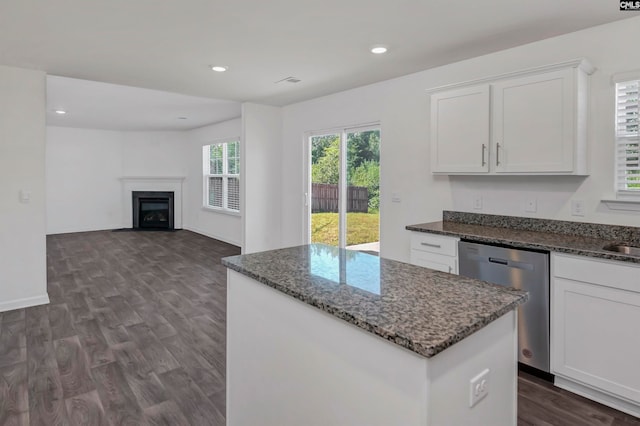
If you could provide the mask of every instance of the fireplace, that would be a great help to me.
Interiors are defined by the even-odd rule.
[[[133,229],[155,229],[174,230],[174,192],[152,191],[132,191]]]

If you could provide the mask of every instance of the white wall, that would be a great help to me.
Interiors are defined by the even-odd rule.
[[[284,246],[304,243],[302,195],[304,191],[303,145],[305,132],[340,126],[380,121],[382,130],[381,147],[381,255],[406,262],[409,258],[409,237],[403,226],[413,223],[439,220],[443,209],[472,210],[470,196],[479,193],[485,199],[482,212],[617,224],[640,225],[637,213],[608,210],[600,201],[602,197],[611,194],[613,187],[613,86],[610,81],[612,74],[640,68],[640,56],[630,54],[619,46],[640,39],[640,17],[621,21],[483,56],[372,85],[285,107],[283,113],[283,168],[282,241]],[[589,125],[590,177],[582,179],[571,177],[460,177],[433,176],[430,171],[429,144],[429,102],[426,89],[563,61],[586,56],[598,69],[591,79],[591,107]],[[570,216],[571,200],[584,200],[586,213],[584,217]],[[537,198],[538,212],[533,214],[523,212],[524,199],[531,197]],[[391,193],[399,193],[400,203],[391,203]]]
[[[131,227],[129,200],[125,193],[137,184],[144,190],[151,190],[154,183],[153,179],[137,180],[122,182],[121,177],[161,177],[182,176],[186,178],[182,184],[182,227],[236,245],[241,245],[241,215],[228,215],[203,208],[202,146],[224,138],[241,137],[241,122],[239,118],[193,130],[181,132],[141,132],[53,127],[47,127],[47,233],[51,234]],[[178,183],[158,180],[157,185],[181,185]],[[154,190],[175,190],[159,187]]]
[[[218,140],[232,138],[241,138],[241,119],[239,118],[189,131],[187,137],[187,149],[185,149],[186,166],[187,170],[185,211],[186,215],[184,228],[239,246],[242,244],[241,216],[217,212],[203,207],[203,186],[202,147],[213,143]]]
[[[122,132],[102,130],[55,127],[48,126],[47,132],[46,178],[47,196],[47,233],[51,234],[106,229],[122,228],[121,185],[119,180],[123,171],[123,148],[124,140]]]
[[[408,261],[409,243],[404,230],[405,225],[439,218],[444,206],[451,206],[451,191],[447,177],[433,177],[429,171],[429,148],[426,138],[428,131],[427,97],[424,92],[425,87],[418,75],[404,77],[290,106],[284,108],[283,161],[287,166],[283,168],[283,245],[288,246],[304,243],[303,218],[306,211],[303,202],[305,176],[303,174],[305,132],[347,125],[354,125],[379,121],[381,126],[381,208],[381,256]],[[400,203],[391,203],[391,193],[397,193],[401,199]]]
[[[185,132],[127,132],[91,129],[47,127],[47,170],[46,174],[47,198],[47,234],[121,228],[130,222],[123,205],[123,182],[119,179],[125,176],[186,176],[185,158],[188,147]]]
[[[136,131],[121,132],[123,139],[123,176],[186,176],[187,172],[186,161],[186,155],[189,149],[188,136],[182,131],[156,131],[152,132]]]
[[[629,40],[640,39],[640,16],[512,49],[461,63],[455,68],[474,67],[478,64],[489,68],[489,74],[503,69],[512,70],[579,57],[587,57],[597,69],[591,78],[590,114],[588,131],[589,145],[589,178],[565,177],[512,177],[508,178],[484,177],[474,179],[469,177],[451,177],[454,195],[453,210],[473,211],[471,201],[476,194],[483,197],[483,212],[501,214],[549,218],[565,220],[640,226],[640,218],[637,212],[609,210],[600,200],[614,197],[614,86],[610,80],[613,74],[640,69],[640,55],[628,55],[619,46]],[[581,217],[571,215],[571,204],[573,200],[584,201],[586,215]],[[526,199],[537,199],[537,213],[523,212]]]
[[[45,194],[45,76],[43,72],[0,66],[0,311],[48,303],[46,284]],[[30,200],[26,203],[20,202],[20,191],[28,193]]]
[[[281,160],[282,142],[282,108],[246,103],[242,107],[242,126],[241,167],[244,174],[241,183],[241,209],[243,213],[242,230],[242,253],[248,253],[272,249],[281,247],[281,208],[284,192],[289,188],[281,187],[282,170],[290,166]],[[303,164],[298,157],[293,167],[298,168]]]

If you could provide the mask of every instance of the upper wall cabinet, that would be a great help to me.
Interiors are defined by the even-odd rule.
[[[588,76],[595,70],[585,59],[554,65],[433,90],[431,94],[431,164],[433,173],[452,174],[519,174],[586,175],[586,140],[588,85]]]
[[[444,173],[450,172],[459,173],[485,173],[489,171],[488,159],[490,116],[490,92],[489,85],[485,84],[434,93],[431,97],[431,147],[432,171]]]

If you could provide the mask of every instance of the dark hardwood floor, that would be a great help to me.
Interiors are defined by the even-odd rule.
[[[223,425],[225,410],[225,337],[226,271],[219,258],[239,253],[239,248],[188,232],[109,232],[105,231],[51,236],[47,238],[48,282],[50,305],[0,313],[0,425],[100,425],[104,424],[121,425]]]
[[[223,425],[225,412],[225,351],[226,271],[219,258],[239,253],[239,248],[186,231],[172,232],[113,232],[105,231],[49,236],[47,241],[49,305],[0,313],[0,425]],[[519,425],[639,425],[640,420],[584,399],[523,373],[519,380]]]

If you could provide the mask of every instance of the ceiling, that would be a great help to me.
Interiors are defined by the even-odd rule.
[[[47,125],[69,127],[130,131],[178,131],[192,129],[238,117],[241,113],[241,103],[186,95],[154,90],[55,76],[47,76]],[[66,114],[58,115],[55,110],[65,110]]]
[[[164,0],[1,0],[0,5],[0,64],[45,70],[48,74],[158,90],[201,97],[284,105],[395,77],[631,16],[618,10],[618,2],[598,0],[537,0],[533,1],[491,0],[461,3],[448,0]],[[383,55],[372,55],[368,49],[375,44],[386,44],[390,51]],[[225,65],[229,71],[222,73],[211,72],[209,65]],[[300,83],[274,82],[291,76],[301,79]]]

